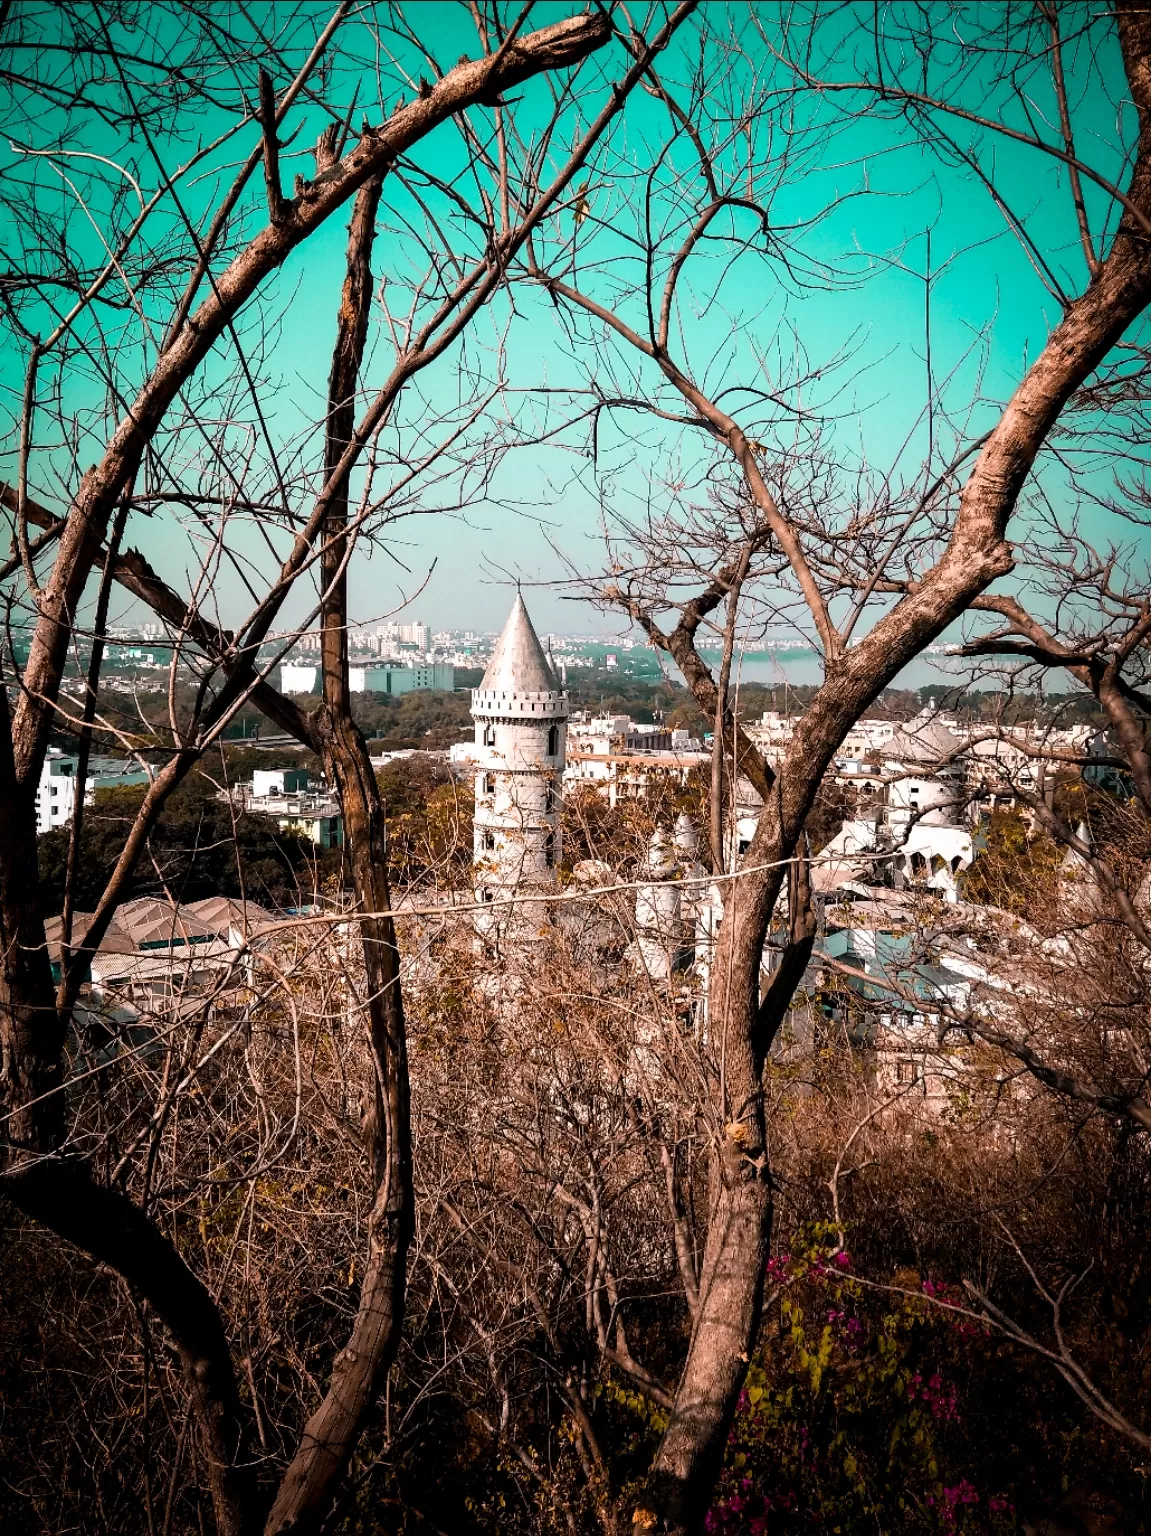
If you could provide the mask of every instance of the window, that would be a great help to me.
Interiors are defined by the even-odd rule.
[[[482,744],[490,747],[494,747],[496,743],[496,732],[494,724],[489,724],[484,727],[483,733]]]
[[[545,839],[544,848],[545,863],[549,868],[554,867],[555,859],[555,832],[549,831]]]
[[[919,1084],[923,1079],[922,1065],[918,1061],[911,1059],[899,1059],[896,1064],[896,1079],[899,1084],[907,1086]]]
[[[483,773],[481,777],[480,791],[482,795],[489,796],[494,795],[496,790],[496,782],[494,773]]]
[[[482,830],[480,840],[482,849],[486,851],[494,850],[496,846],[496,840],[494,832],[490,829],[486,828]]]
[[[547,813],[552,813],[557,809],[558,803],[558,795],[555,784],[550,782],[546,786],[546,790],[545,809]]]
[[[489,889],[485,888],[480,890],[479,895],[480,902],[486,904],[491,903],[494,899],[494,893]]]
[[[559,731],[557,726],[554,725],[549,728],[547,750],[547,754],[552,757],[556,756],[558,752]]]

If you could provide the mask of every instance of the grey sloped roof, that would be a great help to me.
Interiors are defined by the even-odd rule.
[[[541,692],[558,691],[560,686],[553,673],[520,595],[519,594],[487,667],[481,685],[482,691],[517,692]]]
[[[129,936],[113,920],[108,926],[98,948],[99,954],[134,954],[137,948]],[[63,917],[59,915],[45,919],[45,934],[50,957],[53,964],[60,964],[62,947]],[[71,939],[72,947],[80,944],[88,933],[94,914],[86,912],[73,912]]]
[[[186,904],[182,908],[215,934],[226,936],[232,926],[242,931],[250,931],[275,920],[271,912],[251,901],[242,902],[226,896],[218,895]]]
[[[932,719],[924,720],[916,719],[901,728],[881,749],[886,758],[910,762],[937,762],[951,757],[962,744],[962,738],[954,733],[940,721]]]
[[[160,899],[144,897],[122,905],[117,910],[117,923],[138,948],[147,944],[187,942],[215,937],[211,929],[201,921],[185,906],[175,905]]]

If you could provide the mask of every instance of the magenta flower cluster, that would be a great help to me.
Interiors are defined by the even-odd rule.
[[[974,1486],[966,1479],[962,1479],[957,1485],[943,1488],[938,1500],[934,1495],[929,1495],[926,1500],[928,1506],[936,1509],[947,1528],[956,1526],[961,1509],[966,1506],[973,1506],[979,1503],[980,1495]]]
[[[807,1271],[807,1275],[818,1279],[837,1274],[841,1274],[851,1269],[850,1255],[843,1249],[827,1258],[820,1256],[814,1259]],[[765,1273],[769,1279],[782,1284],[787,1284],[802,1277],[803,1271],[789,1272],[794,1259],[789,1252],[768,1259]]]
[[[860,1346],[864,1330],[863,1325],[859,1318],[849,1314],[844,1310],[830,1309],[827,1314],[828,1323],[837,1328],[843,1335],[843,1342],[847,1348],[854,1350]]]
[[[911,1378],[907,1389],[909,1399],[923,1401],[937,1421],[957,1421],[959,1417],[957,1394],[955,1384],[946,1382],[937,1371],[925,1380],[918,1371]]]
[[[793,1510],[797,1502],[794,1493],[771,1496],[753,1489],[752,1478],[745,1476],[740,1481],[735,1491],[718,1501],[705,1518],[704,1528],[708,1535],[726,1530],[746,1532],[751,1536],[766,1536],[768,1515],[772,1509]]]
[[[955,1305],[961,1305],[964,1299],[962,1293],[956,1286],[926,1279],[921,1282],[924,1295]],[[951,1328],[961,1337],[970,1338],[986,1333],[986,1329],[968,1317],[952,1316]]]

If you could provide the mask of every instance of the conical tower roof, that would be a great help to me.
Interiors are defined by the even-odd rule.
[[[487,667],[481,685],[482,692],[526,693],[557,692],[560,688],[536,633],[521,595],[517,594],[515,603]]]
[[[942,722],[925,711],[897,731],[882,750],[887,757],[910,762],[927,763],[951,759],[962,739]]]
[[[1071,875],[1087,874],[1093,876],[1094,872],[1086,857],[1076,848],[1068,847],[1061,864],[1062,874]],[[1075,833],[1077,840],[1084,845],[1094,854],[1095,844],[1092,833],[1085,820],[1080,820]]]

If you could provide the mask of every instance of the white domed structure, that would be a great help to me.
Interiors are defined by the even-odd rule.
[[[478,689],[473,690],[471,712],[476,724],[474,879],[477,902],[497,905],[491,915],[478,913],[477,928],[487,938],[505,929],[514,910],[507,898],[556,886],[562,834],[560,789],[565,762],[568,701],[537,636],[519,594]],[[530,919],[537,927],[545,914],[536,910]]]
[[[912,823],[929,826],[951,826],[956,824],[957,800],[960,792],[955,785],[936,775],[906,775],[892,780],[888,787],[888,824],[906,826]]]

